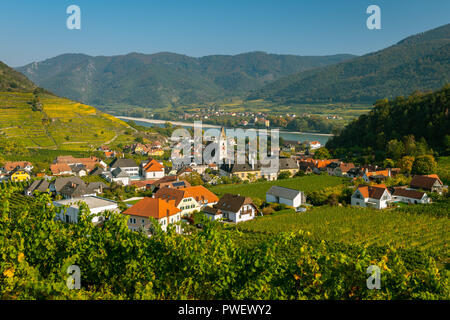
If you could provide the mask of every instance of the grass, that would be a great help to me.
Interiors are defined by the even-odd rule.
[[[433,253],[448,260],[449,254],[448,243],[450,243],[450,220],[446,217],[436,217],[431,215],[410,213],[404,210],[384,210],[380,211],[368,209],[349,207],[334,207],[325,206],[315,208],[304,213],[296,213],[291,210],[281,211],[277,214],[256,218],[256,219],[238,224],[237,229],[251,233],[276,234],[282,232],[295,232],[301,230],[310,232],[315,240],[323,240],[337,243],[352,244],[363,244],[379,246],[391,245],[396,248],[421,250]]]
[[[281,180],[244,184],[228,185],[221,185],[210,187],[211,191],[218,195],[219,197],[226,193],[237,194],[244,196],[248,196],[252,198],[258,198],[265,201],[266,193],[270,188],[270,187],[275,185],[298,190],[303,191],[307,193],[323,189],[329,187],[337,186],[345,183],[348,179],[325,175],[308,175],[310,176],[298,177]]]

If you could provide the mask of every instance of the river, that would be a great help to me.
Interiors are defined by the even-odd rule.
[[[303,141],[319,141],[323,145],[334,135],[330,134],[307,133],[297,132],[293,132],[281,130],[279,132],[281,138],[285,140],[305,142]],[[174,125],[179,126],[186,128],[190,128],[194,126],[193,122],[172,121],[155,119],[137,118],[132,117],[118,116],[117,118],[134,121],[136,124],[147,127],[152,127],[156,126],[160,127],[164,127],[165,123],[169,122]],[[220,126],[210,124],[202,123],[203,128],[220,128]]]

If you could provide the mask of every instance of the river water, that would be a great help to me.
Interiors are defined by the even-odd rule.
[[[285,140],[305,142],[303,141],[319,141],[323,145],[333,136],[330,134],[321,134],[309,133],[293,132],[281,130],[279,132],[280,137]],[[152,119],[139,118],[127,117],[118,116],[116,117],[125,120],[133,120],[136,124],[147,127],[164,127],[165,123],[168,122],[172,123],[174,125],[179,125],[185,128],[193,128],[193,122],[190,123],[186,122],[175,121],[171,121]],[[201,124],[205,128],[220,128],[220,126],[213,125],[209,124]]]

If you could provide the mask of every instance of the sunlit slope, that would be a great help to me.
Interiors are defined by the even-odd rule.
[[[38,94],[38,106],[32,104],[36,97],[33,93],[15,92],[0,92],[0,134],[5,134],[7,138],[17,140],[27,147],[58,149],[89,149],[114,140],[118,134],[122,133],[129,127],[123,121],[101,112],[93,107],[48,94]]]

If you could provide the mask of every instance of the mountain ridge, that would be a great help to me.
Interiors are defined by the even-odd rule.
[[[324,103],[337,102],[370,103],[383,98],[393,98],[400,95],[407,95],[416,90],[432,90],[441,87],[450,81],[450,23],[437,28],[408,37],[387,48],[336,64],[298,73],[284,77],[267,85],[261,89],[250,93],[248,99],[265,99],[280,103]]]
[[[213,55],[196,58],[169,52],[161,52],[153,54],[145,54],[133,52],[125,55],[109,56],[91,56],[83,54],[65,54],[39,62],[35,62],[16,69],[41,86],[47,88],[60,95],[89,104],[97,105],[120,104],[147,107],[176,104],[185,104],[208,101],[230,96],[244,95],[248,91],[259,87],[282,76],[296,71],[308,69],[339,62],[356,56],[344,54],[325,56],[303,56],[270,54],[258,51],[234,55]]]

